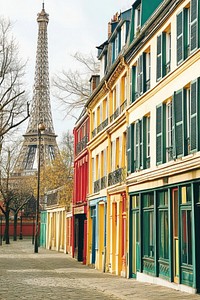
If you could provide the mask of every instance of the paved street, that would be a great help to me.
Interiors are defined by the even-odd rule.
[[[103,299],[138,299],[142,300],[147,299],[189,299],[191,300],[196,299],[200,300],[200,296],[183,293],[162,287],[138,282],[133,279],[126,279],[109,274],[104,274],[98,271],[85,266],[73,259],[68,255],[40,248],[38,254],[33,254],[33,246],[30,240],[23,240],[15,242],[11,241],[11,245],[6,245],[0,246],[0,299],[32,299],[60,299]]]

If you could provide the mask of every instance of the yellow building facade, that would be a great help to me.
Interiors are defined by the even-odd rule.
[[[199,260],[197,254],[200,249],[198,239],[200,196],[199,164],[200,150],[200,20],[200,0],[170,1],[152,1],[151,8],[147,0],[135,0],[130,10],[115,15],[109,24],[108,40],[98,47],[98,55],[101,65],[100,82],[93,91],[86,105],[90,120],[89,165],[88,226],[87,264],[92,264],[98,269],[118,275],[137,278],[138,280],[161,284],[178,289],[194,293],[200,289]]]

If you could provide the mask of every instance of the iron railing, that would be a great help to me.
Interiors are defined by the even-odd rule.
[[[108,186],[115,185],[115,184],[123,182],[125,179],[125,168],[119,168],[114,171],[108,174]]]

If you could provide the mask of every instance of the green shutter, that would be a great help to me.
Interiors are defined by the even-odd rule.
[[[198,151],[199,149],[199,127],[198,123],[199,117],[199,99],[200,101],[199,92],[199,79],[196,80],[192,82],[191,83],[191,98],[190,117],[190,151],[193,152]]]
[[[166,75],[166,34],[164,31],[162,34],[162,77]]]
[[[146,54],[144,51],[142,55],[143,65],[143,93],[146,92]]]
[[[183,28],[184,30],[183,21],[183,11],[181,11],[177,16],[177,32],[176,30],[177,34],[177,64],[178,64],[182,62],[184,58],[184,45]]]
[[[140,69],[141,71],[140,62],[140,56],[137,61],[137,89],[138,97],[139,97],[141,93],[140,90],[141,85],[140,82]]]
[[[173,105],[174,111],[174,125],[175,141],[176,153],[176,157],[179,157],[184,156],[185,152],[185,139],[184,120],[184,99],[183,94],[184,96],[183,90],[179,90],[181,91],[175,92],[174,97],[174,107]]]
[[[147,138],[146,125],[147,127],[146,122],[146,117],[143,117],[141,122],[142,130],[142,155],[141,153],[142,157],[141,166],[143,169],[146,169],[146,160],[147,156],[146,158],[147,150],[146,148],[147,144]]]
[[[118,33],[118,53],[120,53],[121,49],[121,29]]]
[[[198,1],[196,0],[191,0],[190,15],[190,50],[191,52],[198,48]]]
[[[115,60],[115,41],[113,41],[112,44],[112,64]]]
[[[140,121],[136,121],[134,127],[135,128],[134,132],[135,140],[134,151],[135,165],[134,163],[135,170],[138,170],[140,167]]]
[[[156,107],[156,161],[157,165],[163,163],[163,106],[162,104]]]
[[[132,66],[131,82],[131,88],[132,86],[131,91],[131,102],[133,103],[137,97],[136,96],[136,67],[134,66]]]
[[[144,52],[138,59],[137,65],[138,69],[137,76],[137,85],[138,89],[137,90],[140,96],[141,95],[146,91],[146,60],[146,53]]]
[[[133,125],[131,125],[127,127],[127,172],[130,173],[133,171],[133,163],[134,161],[132,156],[132,152],[133,136]]]
[[[157,38],[157,81],[161,79],[162,77],[162,35],[159,35]]]

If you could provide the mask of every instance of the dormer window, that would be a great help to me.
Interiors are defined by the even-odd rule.
[[[141,4],[137,6],[135,10],[135,19],[134,17],[135,23],[134,21],[135,25],[134,23],[135,27],[134,25],[135,31],[135,36],[137,36],[139,34],[141,26]]]
[[[117,33],[115,40],[115,60],[117,58],[119,51],[119,38]]]

